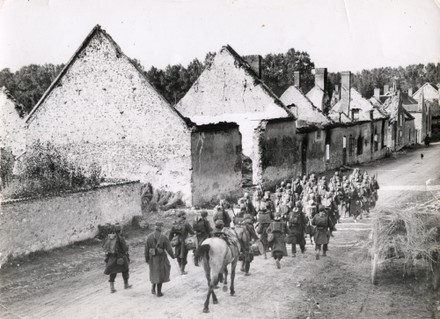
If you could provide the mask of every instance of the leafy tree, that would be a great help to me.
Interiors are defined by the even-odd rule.
[[[399,80],[400,90],[405,91],[412,87],[414,92],[424,84],[427,82],[434,84],[438,84],[440,81],[440,63],[429,63],[427,64],[417,64],[409,65],[404,68],[400,66],[395,68],[388,67],[376,68],[369,70],[363,70],[354,74],[352,80],[353,85],[364,97],[369,98],[374,94],[374,88],[382,88],[387,84],[391,86],[395,78]],[[336,84],[340,83],[340,73],[331,73],[329,77],[332,87]]]
[[[24,107],[24,110],[27,114],[39,100],[50,85],[58,75],[64,66],[65,65],[55,65],[51,64],[37,65],[32,64],[24,67],[12,74],[9,69],[3,69],[0,73],[0,87],[5,86],[10,92]]]

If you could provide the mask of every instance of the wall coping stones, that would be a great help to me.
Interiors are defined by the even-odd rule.
[[[140,183],[140,180],[134,181],[125,181],[121,182],[103,183],[98,186],[86,188],[81,188],[73,190],[58,192],[50,193],[39,196],[26,197],[22,198],[2,200],[0,200],[0,204],[1,206],[9,204],[14,204],[14,203],[40,199],[55,197],[60,197],[69,195],[77,193],[81,193],[98,190],[105,188],[107,188],[131,184]]]

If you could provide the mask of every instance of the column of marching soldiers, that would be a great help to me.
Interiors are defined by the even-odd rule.
[[[330,239],[336,230],[336,225],[343,218],[352,218],[356,222],[364,216],[368,216],[370,208],[374,207],[378,198],[378,187],[377,176],[370,176],[356,167],[349,176],[337,171],[327,180],[326,176],[319,177],[315,174],[300,176],[291,180],[280,182],[274,194],[258,186],[252,197],[246,192],[236,205],[231,207],[223,200],[215,207],[213,216],[214,228],[208,219],[208,211],[202,210],[196,217],[192,225],[187,221],[185,212],[180,211],[167,237],[162,232],[164,222],[156,222],[154,231],[147,238],[145,246],[145,261],[149,264],[152,287],[151,292],[159,297],[163,296],[162,283],[169,281],[171,265],[165,252],[178,262],[180,273],[184,276],[189,251],[197,249],[205,239],[215,236],[224,239],[228,245],[234,245],[234,238],[230,236],[232,228],[243,227],[246,239],[241,239],[241,271],[248,275],[251,262],[256,255],[262,255],[267,259],[267,252],[270,251],[277,268],[281,267],[280,260],[287,255],[287,244],[290,244],[292,257],[296,257],[298,245],[302,254],[306,251],[306,236],[310,236],[310,242],[315,245],[316,260],[320,259],[320,255],[326,256]],[[132,287],[128,283],[128,270],[129,258],[128,249],[119,227],[115,227],[114,234],[110,234],[104,244],[106,255],[106,268],[104,273],[110,276],[110,291],[115,293],[114,282],[117,273],[122,273],[125,289]],[[198,266],[197,258],[193,262]]]

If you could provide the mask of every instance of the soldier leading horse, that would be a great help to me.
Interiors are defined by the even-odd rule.
[[[237,238],[234,238],[235,244],[228,245],[225,240],[217,237],[213,237],[204,240],[197,250],[196,257],[203,265],[209,288],[206,300],[205,301],[203,310],[204,314],[209,312],[209,301],[212,294],[213,303],[217,305],[218,301],[214,291],[215,286],[219,283],[219,278],[224,277],[223,290],[227,291],[227,265],[231,263],[231,275],[230,294],[235,295],[234,285],[235,273],[235,269],[239,259],[240,249],[240,245]],[[235,237],[232,233],[230,237]]]

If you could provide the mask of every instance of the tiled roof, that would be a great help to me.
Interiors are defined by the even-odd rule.
[[[373,120],[387,118],[383,111],[375,107],[374,107],[372,103],[368,100],[363,97],[355,88],[351,88],[350,93],[349,110],[359,110],[359,117],[358,121],[367,121],[371,120],[371,112],[373,112]],[[343,113],[343,114],[347,112],[343,105],[342,100],[340,100],[332,107],[331,113]],[[345,114],[349,116],[351,114]]]
[[[314,106],[320,109],[322,108],[322,104],[325,103],[326,93],[319,87],[315,85],[306,95],[307,98],[311,101]]]
[[[290,108],[292,112],[297,118],[297,126],[298,128],[310,125],[327,125],[331,123],[331,120],[324,115],[318,108],[314,106],[310,100],[295,86],[291,86],[281,95],[280,100],[286,105],[295,105]]]

